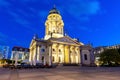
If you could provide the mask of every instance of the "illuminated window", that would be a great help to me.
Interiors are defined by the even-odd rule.
[[[19,55],[18,59],[22,59],[22,54],[19,54]]]

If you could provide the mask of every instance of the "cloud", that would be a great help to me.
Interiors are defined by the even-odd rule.
[[[31,27],[31,22],[28,19],[27,17],[30,17],[30,16],[26,16],[26,15],[24,11],[22,11],[20,13],[19,12],[8,11],[9,15],[11,15],[13,17],[12,19],[13,19],[13,21],[20,25],[23,27],[29,30],[29,31],[35,32],[38,31],[34,28]],[[20,14],[23,14],[23,15]],[[24,15],[24,16],[23,16]]]
[[[36,2],[40,0],[38,0],[19,0],[22,2]]]
[[[5,34],[1,32],[0,33],[0,45],[5,45],[14,44],[14,43],[18,45],[20,45],[20,44],[19,40],[16,39],[8,36]]]
[[[91,32],[93,31],[89,28],[84,26],[80,26],[79,29],[83,30],[84,31]]]
[[[0,6],[2,6],[6,7],[10,5],[10,3],[8,1],[4,0],[0,0]]]
[[[75,1],[71,0],[67,2],[66,1],[65,6],[61,5],[62,7],[62,11],[65,15],[66,12],[70,15],[80,20],[82,16],[83,21],[84,20],[84,16],[87,21],[87,18],[85,17],[89,17],[89,16],[98,14],[101,10],[100,4],[99,1],[95,0],[73,0]]]
[[[37,32],[37,30],[31,27],[31,23],[27,20],[23,18],[18,17],[20,18],[15,18],[15,22],[19,24],[23,27],[33,32]]]
[[[100,10],[100,3],[97,1],[92,1],[94,2],[90,2],[88,6],[88,13],[91,14],[97,14]]]
[[[4,34],[0,32],[0,38],[6,38],[8,37]]]

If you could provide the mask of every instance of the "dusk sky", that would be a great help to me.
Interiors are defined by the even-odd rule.
[[[79,38],[80,41],[86,44],[90,42],[92,43],[94,47],[99,46],[106,46],[111,45],[120,44],[120,0],[0,0],[0,45],[6,45],[11,47],[12,48],[14,46],[18,46],[29,47],[31,41],[34,34],[38,34],[39,38],[43,38],[45,33],[45,26],[44,24],[49,12],[53,7],[54,3],[55,4],[57,9],[59,10],[62,17],[65,25],[64,27],[65,33],[67,33],[70,37],[75,38]]]

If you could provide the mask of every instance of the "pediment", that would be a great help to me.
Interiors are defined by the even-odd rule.
[[[52,39],[53,41],[66,43],[71,44],[83,45],[78,42],[67,36],[65,36],[60,38],[54,39]]]

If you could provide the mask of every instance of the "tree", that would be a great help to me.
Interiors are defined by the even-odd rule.
[[[100,54],[100,62],[102,62],[102,65],[108,65],[109,66],[116,65],[120,64],[120,55],[117,49],[108,49],[106,50]]]
[[[118,51],[120,55],[120,47],[118,50]]]

